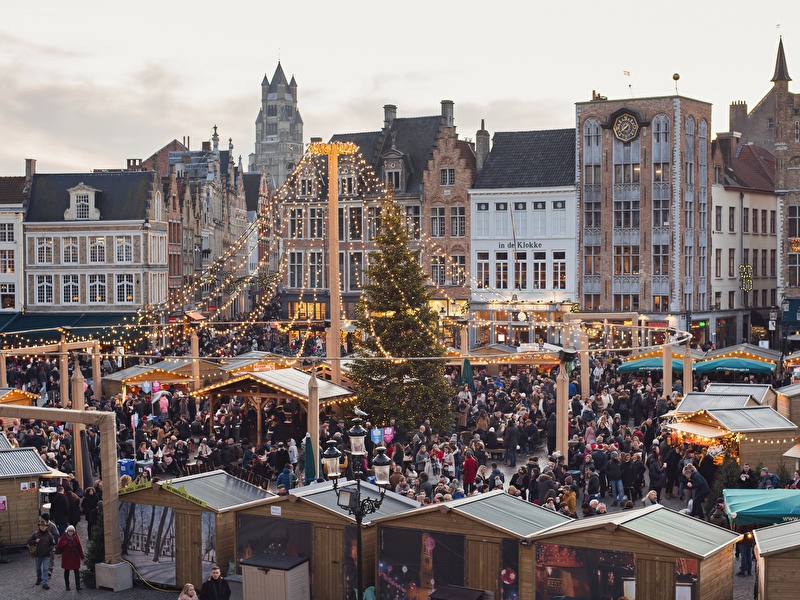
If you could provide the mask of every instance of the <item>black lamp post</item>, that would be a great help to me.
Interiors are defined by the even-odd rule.
[[[372,463],[375,475],[375,484],[381,488],[379,498],[361,497],[361,477],[364,472],[364,461],[366,456],[365,443],[367,432],[361,425],[361,418],[353,418],[353,427],[349,430],[351,463],[355,480],[355,487],[338,487],[338,480],[341,475],[339,461],[341,454],[334,440],[330,440],[322,458],[328,478],[332,480],[333,488],[337,495],[337,504],[355,518],[357,529],[357,580],[358,598],[362,598],[362,525],[364,516],[376,512],[380,507],[384,498],[386,488],[389,486],[390,458],[386,456],[386,448],[382,446],[376,449],[377,454]]]

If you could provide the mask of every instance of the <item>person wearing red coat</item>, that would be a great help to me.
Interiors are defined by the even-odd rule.
[[[471,451],[466,451],[466,457],[463,464],[463,481],[465,490],[469,495],[474,491],[476,475],[478,470],[478,463]]]
[[[70,525],[65,532],[60,538],[56,546],[56,552],[61,554],[61,565],[64,572],[64,576],[66,591],[70,591],[69,575],[70,571],[74,571],[75,585],[77,590],[81,591],[80,575],[79,571],[81,564],[85,557],[81,542],[76,532],[75,527]]]

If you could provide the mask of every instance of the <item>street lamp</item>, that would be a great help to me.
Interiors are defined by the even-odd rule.
[[[382,504],[386,489],[390,485],[389,478],[391,460],[386,454],[386,448],[382,446],[376,449],[377,455],[372,462],[375,478],[375,484],[381,488],[379,498],[362,497],[361,482],[366,454],[365,443],[367,432],[361,425],[361,418],[353,418],[353,427],[349,430],[351,463],[355,482],[355,490],[351,486],[339,487],[338,480],[341,475],[339,461],[341,454],[334,440],[328,441],[328,447],[322,456],[328,478],[332,480],[334,490],[337,496],[337,505],[346,510],[355,518],[357,529],[357,581],[358,597],[362,598],[362,525],[364,516],[376,512]]]

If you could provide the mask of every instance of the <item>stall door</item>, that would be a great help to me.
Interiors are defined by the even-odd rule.
[[[344,598],[343,568],[342,561],[344,549],[343,533],[341,529],[331,529],[324,527],[314,527],[314,561],[312,565],[312,571],[314,598],[318,600],[323,600],[327,598]]]
[[[646,598],[650,600],[674,600],[676,595],[674,562],[638,558],[636,562],[636,588],[635,593],[636,597]]]
[[[467,552],[465,568],[466,578],[466,587],[494,592],[493,598],[500,598],[499,589],[499,580],[501,560],[501,549],[499,543],[481,540],[467,539]]]

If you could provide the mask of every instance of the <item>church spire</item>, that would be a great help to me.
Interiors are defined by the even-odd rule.
[[[774,74],[771,80],[773,82],[777,82],[781,81],[786,82],[791,81],[791,77],[789,75],[781,35],[779,42],[778,50]]]

